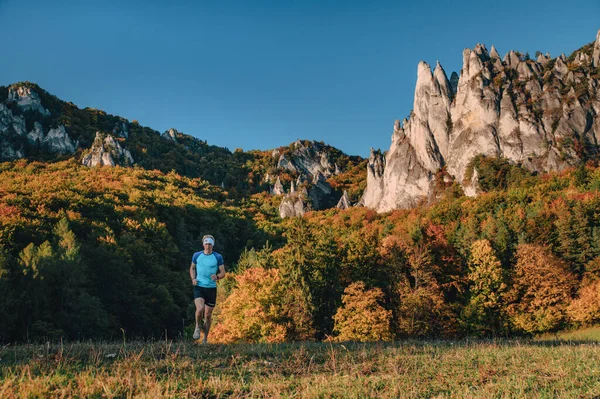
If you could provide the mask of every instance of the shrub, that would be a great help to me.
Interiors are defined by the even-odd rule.
[[[305,302],[298,290],[288,287],[284,284],[278,269],[266,269],[258,267],[251,267],[235,277],[236,285],[215,316],[217,322],[212,335],[215,342],[227,343],[242,342],[256,342],[269,343],[311,339],[314,335],[310,320],[310,313],[302,306]]]
[[[339,341],[358,341],[362,342],[371,341],[388,341],[392,338],[390,327],[391,311],[383,308],[380,303],[383,299],[384,295],[381,289],[377,288],[366,290],[364,283],[359,281],[352,284],[345,289],[344,294],[342,298],[343,306],[339,308],[334,317],[334,331],[337,335],[336,339]]]
[[[583,326],[590,326],[599,322],[600,322],[600,280],[598,280],[580,290],[579,297],[570,304],[567,309],[567,313],[570,320],[576,324]]]

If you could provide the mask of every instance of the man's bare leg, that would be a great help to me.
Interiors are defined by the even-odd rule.
[[[208,336],[210,328],[212,321],[212,313],[214,309],[215,308],[207,305],[203,308],[205,309],[204,328],[203,327],[204,336],[203,343],[207,343],[208,339]]]
[[[200,337],[200,332],[202,329],[203,314],[205,313],[206,305],[205,307],[205,302],[203,298],[196,298],[194,301],[196,309],[195,316],[195,324],[196,322],[195,330],[193,335],[193,339],[199,339]]]

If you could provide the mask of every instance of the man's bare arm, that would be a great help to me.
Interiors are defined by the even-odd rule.
[[[190,277],[192,281],[192,284],[195,285],[197,284],[196,275],[196,265],[193,263],[191,263],[190,268]]]
[[[223,279],[225,277],[226,273],[224,264],[220,265],[219,266],[219,271],[217,275],[218,280],[219,279]]]

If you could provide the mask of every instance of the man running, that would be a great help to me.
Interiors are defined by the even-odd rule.
[[[204,337],[202,343],[206,345],[207,341],[212,319],[212,313],[216,304],[217,285],[216,281],[225,277],[225,268],[223,258],[219,253],[212,251],[215,241],[213,235],[205,235],[202,239],[204,250],[200,252],[194,253],[190,267],[190,275],[194,289],[194,301],[196,309],[195,316],[196,327],[193,336],[195,340],[199,339],[202,330]],[[202,318],[204,323],[202,324]]]

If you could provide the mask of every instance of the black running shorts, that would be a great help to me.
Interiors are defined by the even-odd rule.
[[[194,288],[194,299],[203,298],[206,306],[215,307],[216,303],[217,288],[208,288],[196,286]]]

